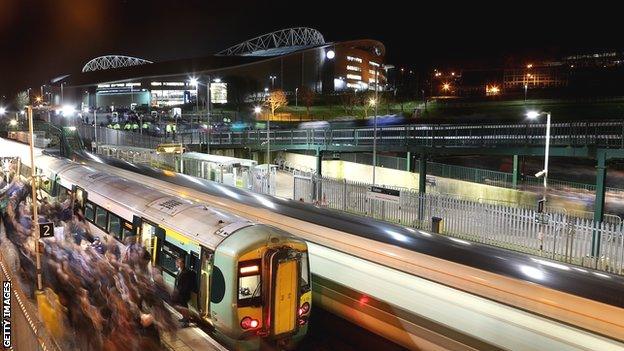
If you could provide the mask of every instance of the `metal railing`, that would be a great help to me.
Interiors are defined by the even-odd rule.
[[[618,274],[624,274],[624,225],[620,223],[597,222],[559,212],[550,212],[543,216],[547,219],[542,223],[536,220],[541,215],[532,209],[473,201],[440,194],[421,194],[413,190],[401,189],[400,202],[396,203],[368,198],[367,193],[370,184],[327,178],[296,176],[294,183],[293,199],[308,202],[313,202],[319,206],[366,216],[424,230],[432,230],[432,217],[443,218],[442,234],[458,238],[519,251]],[[595,235],[598,241],[598,254],[592,254],[592,240]]]
[[[377,131],[377,145],[449,147],[516,146],[543,146],[545,139],[545,123],[519,123],[515,124],[455,124],[384,126],[379,127]],[[205,133],[196,131],[169,136],[158,137],[98,127],[98,136],[102,143],[130,145],[144,147],[153,147],[157,144],[174,140],[186,144],[207,143],[210,138],[210,145],[256,145],[265,143],[267,139],[266,130],[232,131],[211,132],[210,137]],[[624,121],[613,121],[561,122],[551,124],[551,146],[590,146],[610,148],[624,148]],[[373,144],[373,127],[358,127],[356,128],[271,130],[269,136],[273,145],[329,145],[336,144],[354,146],[369,146]],[[84,125],[80,127],[83,135],[92,140],[94,127]]]

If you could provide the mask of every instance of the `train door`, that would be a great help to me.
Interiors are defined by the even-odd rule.
[[[192,251],[186,255],[186,265],[190,271],[194,272],[195,281],[195,285],[191,295],[190,305],[194,307],[197,310],[199,310],[199,304],[198,306],[199,296],[199,287],[200,287],[199,283],[200,273],[199,275],[200,269],[200,258],[198,253]]]
[[[271,295],[272,313],[272,319],[273,335],[279,335],[293,331],[296,327],[296,316],[299,296],[298,295],[299,286],[298,271],[299,271],[297,259],[284,254],[284,252],[276,252],[271,257],[271,269],[275,278],[273,282],[273,290]]]
[[[152,264],[156,264],[158,261],[158,254],[165,239],[165,230],[157,225],[137,216],[134,216],[133,221],[133,225],[136,231],[137,236],[140,243],[152,256]]]
[[[201,317],[206,320],[209,320],[210,292],[210,279],[212,270],[213,258],[213,252],[203,247],[201,249],[201,255],[198,285],[198,301],[197,306]]]
[[[78,186],[74,185],[72,189],[73,198],[74,204],[74,210],[79,209],[80,209],[83,214],[84,214],[85,206],[88,198],[88,194],[87,191],[82,188]]]

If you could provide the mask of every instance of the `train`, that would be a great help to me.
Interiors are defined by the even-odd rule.
[[[258,222],[277,227],[299,237],[307,242],[315,309],[322,308],[408,349],[464,349],[495,350],[506,349],[539,350],[624,350],[624,280],[621,276],[451,237],[318,207],[296,201],[254,193],[201,179],[83,152],[75,155],[76,160],[98,170],[149,185],[169,194],[175,194]]]
[[[196,276],[196,287],[191,296],[190,308],[198,314],[203,322],[213,330],[215,338],[232,349],[243,350],[258,349],[265,344],[273,344],[286,349],[294,348],[306,335],[312,304],[309,262],[306,243],[287,232],[271,226],[250,221],[240,216],[160,191],[154,188],[68,160],[48,155],[38,155],[35,162],[42,194],[60,202],[72,196],[76,207],[82,211],[95,236],[106,236],[122,243],[131,238],[137,238],[151,255],[152,265],[162,270],[165,282],[172,286],[177,274],[176,259],[181,258]],[[20,173],[25,176],[30,174],[29,165],[22,164]]]
[[[592,348],[624,350],[624,277],[494,247],[319,207],[297,201],[257,194],[205,180],[87,153],[75,157],[91,166],[160,188],[169,193],[185,193],[190,198],[290,232],[307,241],[310,255],[315,306],[325,309],[353,323],[409,349],[448,347],[458,349],[561,349],[578,350]]]

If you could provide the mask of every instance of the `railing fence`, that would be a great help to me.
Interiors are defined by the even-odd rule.
[[[338,179],[296,176],[294,184],[294,199],[307,202],[313,202],[319,206],[349,212],[424,230],[433,230],[433,217],[441,218],[443,222],[441,233],[463,240],[463,239],[525,252],[549,258],[619,274],[624,274],[624,225],[620,223],[597,222],[559,212],[546,213],[547,220],[539,223],[537,218],[542,216],[532,209],[485,203],[439,194],[421,194],[413,190],[401,189],[400,201],[396,203],[372,199],[367,196],[369,184]],[[597,254],[592,254],[592,241],[595,237],[598,242]]]

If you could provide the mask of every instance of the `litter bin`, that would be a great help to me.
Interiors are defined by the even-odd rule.
[[[443,219],[439,217],[432,217],[432,231],[435,233],[440,233],[442,230],[442,223]]]

